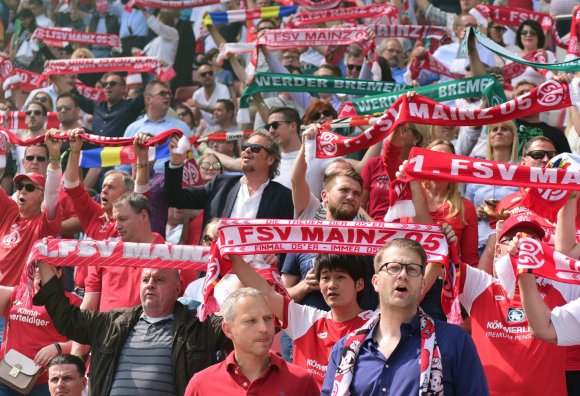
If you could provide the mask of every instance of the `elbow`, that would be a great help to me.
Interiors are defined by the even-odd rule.
[[[552,343],[555,344],[557,343],[557,337],[555,331],[550,331],[550,328],[546,329],[539,329],[536,327],[532,327],[530,324],[529,328],[530,332],[534,338],[542,340],[546,342]]]

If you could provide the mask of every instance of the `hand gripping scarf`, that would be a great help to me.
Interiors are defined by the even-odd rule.
[[[518,278],[521,273],[531,273],[541,277],[546,278],[565,283],[580,285],[580,261],[558,252],[552,247],[545,243],[531,238],[522,238],[520,242],[520,248],[517,256],[507,255],[499,259],[494,265],[495,271],[503,275],[498,277],[502,285],[510,298],[513,298]]]
[[[421,372],[420,377],[419,396],[436,395],[443,395],[443,380],[442,382],[443,371],[441,355],[437,342],[436,335],[436,330],[434,321],[419,306],[418,310],[420,321],[420,333],[421,331],[420,368]],[[365,325],[348,335],[341,353],[341,359],[336,371],[332,392],[332,396],[346,396],[350,395],[349,387],[352,381],[354,369],[363,341],[380,321],[380,312],[377,312]]]
[[[357,136],[344,136],[330,132],[330,123],[324,124],[316,140],[316,158],[331,158],[359,151],[381,141],[396,129],[401,123],[410,122],[419,124],[446,125],[484,126],[494,122],[501,122],[547,111],[569,107],[578,102],[577,84],[579,80],[575,79],[569,84],[565,84],[555,81],[547,81],[533,90],[510,101],[489,108],[470,110],[447,106],[424,97],[417,95],[409,99],[406,95],[402,95],[378,120],[375,124]]]

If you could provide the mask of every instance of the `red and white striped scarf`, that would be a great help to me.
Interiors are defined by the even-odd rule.
[[[192,8],[201,7],[209,5],[219,4],[221,0],[131,0],[125,5],[125,9],[129,11],[134,7],[143,7],[159,9],[170,9],[179,10]]]
[[[377,38],[401,37],[413,39],[417,40],[428,39],[443,40],[447,35],[447,30],[443,27],[427,25],[402,25],[394,24],[392,25],[372,25],[368,26],[375,32]]]
[[[392,6],[384,4],[369,5],[371,6],[341,8],[308,12],[304,12],[293,16],[286,26],[294,28],[313,24],[317,24],[332,21],[337,21],[354,20],[364,18],[375,18],[385,16],[389,18],[389,24],[398,24],[398,12],[396,8]]]
[[[553,22],[550,14],[517,8],[486,5],[476,5],[469,13],[474,16],[479,24],[487,28],[488,22],[491,21],[496,25],[510,26],[517,27],[523,22],[530,19],[537,21],[541,25],[543,30],[548,30],[552,28]]]
[[[441,354],[438,345],[436,337],[436,329],[434,321],[419,306],[418,311],[420,323],[420,356],[419,361],[421,371],[419,381],[419,396],[430,396],[443,395],[443,385],[441,379],[443,375],[443,370]],[[341,352],[341,360],[337,367],[331,394],[333,396],[347,396],[351,394],[349,388],[353,378],[354,368],[358,356],[363,342],[368,335],[380,322],[380,312],[377,312],[367,323],[347,336]]]
[[[580,43],[578,37],[580,30],[578,26],[580,22],[580,9],[578,9],[573,15],[569,37],[569,40],[567,50],[566,61],[572,60],[580,57]],[[556,31],[556,29],[553,30]]]
[[[26,112],[6,112],[0,111],[0,132],[3,124],[5,128],[12,130],[23,129],[29,129],[28,125],[26,122]],[[46,129],[54,128],[58,128],[60,124],[58,117],[56,112],[48,112],[47,115]]]
[[[109,34],[75,31],[71,29],[61,28],[51,28],[37,27],[33,33],[32,38],[43,40],[47,45],[51,46],[51,43],[61,43],[66,42],[115,47],[121,47],[121,42],[119,36],[115,34]]]

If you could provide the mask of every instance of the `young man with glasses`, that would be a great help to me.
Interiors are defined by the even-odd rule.
[[[169,206],[186,209],[204,209],[204,225],[213,217],[289,219],[293,219],[293,209],[291,193],[289,189],[272,180],[277,175],[280,161],[280,148],[273,138],[265,132],[255,131],[242,146],[241,165],[242,175],[230,175],[220,174],[210,183],[200,186],[185,188],[181,186],[182,180],[183,164],[185,159],[184,155],[174,153],[172,149],[177,146],[177,139],[173,138],[170,144],[171,160],[166,165],[164,190]]]
[[[518,127],[518,133],[520,145],[520,152],[524,158],[523,148],[530,139],[536,136],[543,136],[549,138],[553,143],[555,150],[558,154],[565,152],[572,152],[571,148],[566,136],[561,130],[550,125],[540,120],[540,113],[535,113],[528,116],[515,120]],[[513,98],[524,95],[534,89],[538,85],[530,81],[522,80],[517,83],[513,92]]]
[[[57,116],[60,122],[60,130],[69,130],[77,128],[83,128],[80,119],[80,102],[77,96],[71,93],[66,93],[59,95],[56,105]]]
[[[216,130],[217,122],[213,113],[218,99],[227,99],[231,100],[229,88],[226,85],[216,82],[213,68],[210,64],[206,63],[200,66],[198,70],[202,87],[195,91],[189,103],[197,114],[198,118],[203,117],[209,130]]]
[[[467,333],[457,326],[431,319],[418,307],[424,287],[424,274],[427,258],[424,250],[417,242],[407,239],[394,239],[382,248],[374,258],[375,273],[371,281],[379,297],[379,311],[360,329],[341,339],[332,350],[321,395],[343,394],[376,395],[380,394],[403,395],[428,394],[489,395],[484,373],[473,342]],[[435,337],[435,346],[429,342]]]

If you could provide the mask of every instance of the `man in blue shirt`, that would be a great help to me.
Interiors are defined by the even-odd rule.
[[[372,279],[373,286],[379,295],[379,313],[368,324],[366,333],[360,330],[340,340],[333,348],[322,390],[322,395],[338,394],[365,395],[418,395],[420,390],[432,395],[488,395],[489,391],[482,365],[470,336],[457,326],[431,319],[418,309],[420,299],[424,289],[424,275],[427,258],[424,250],[417,242],[407,239],[394,239],[377,252],[374,262],[375,274]],[[430,348],[427,340],[435,336],[435,346]]]

